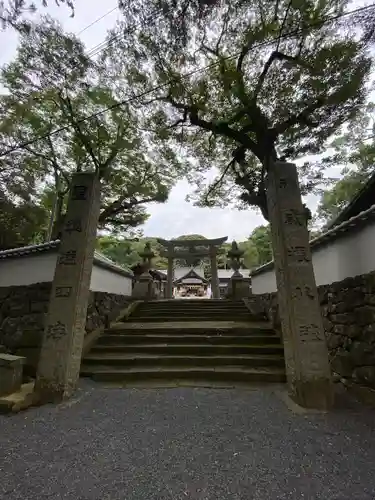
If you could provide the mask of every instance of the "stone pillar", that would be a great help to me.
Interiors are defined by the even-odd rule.
[[[211,286],[213,297],[213,298],[218,299],[220,298],[219,282],[218,277],[217,261],[216,254],[216,249],[214,248],[210,248],[210,253],[211,275]]]
[[[173,258],[170,254],[168,257],[167,278],[166,294],[166,298],[169,299],[173,298]]]
[[[302,203],[296,168],[294,164],[277,162],[271,165],[267,178],[267,199],[271,228],[280,315],[283,336],[287,378],[290,395],[300,405],[308,408],[327,409],[333,405],[333,391],[328,354],[310,251],[306,214]]]
[[[74,392],[79,376],[82,350],[84,337],[90,285],[96,239],[97,225],[100,212],[100,181],[94,173],[76,173],[72,179],[72,185],[56,265],[48,311],[38,367],[35,387],[36,399],[40,402],[49,402],[58,401],[68,397]]]

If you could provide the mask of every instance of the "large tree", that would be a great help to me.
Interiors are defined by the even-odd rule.
[[[259,226],[254,229],[250,235],[249,239],[253,244],[256,250],[257,254],[257,265],[262,265],[272,260],[272,246],[271,239],[270,226],[269,225],[265,226]]]
[[[159,255],[164,248],[157,242],[157,238],[146,237],[142,238],[135,238],[131,239],[127,238],[120,238],[112,235],[98,238],[97,247],[100,251],[115,262],[126,267],[131,267],[142,262],[142,259],[139,254],[143,251],[146,243],[150,243],[152,250],[155,254],[155,257],[152,262],[152,267],[155,269],[167,269],[167,260]]]
[[[8,28],[12,28],[22,32],[28,32],[30,29],[30,15],[34,14],[40,7],[46,8],[49,5],[47,0],[32,1],[26,0],[0,0],[0,29],[4,30]],[[73,0],[54,0],[55,5],[65,4],[70,10],[72,18],[74,15],[74,4]]]
[[[37,205],[29,199],[19,199],[15,201],[14,197],[7,194],[0,189],[0,250],[5,250],[22,246],[43,242],[43,230],[46,226],[48,216],[47,212],[44,208]]]
[[[63,198],[67,193],[71,173],[78,171],[96,171],[102,180],[102,209],[99,221],[101,227],[123,231],[143,223],[147,217],[145,203],[166,201],[171,185],[183,174],[183,169],[166,140],[155,141],[158,132],[145,132],[140,129],[137,117],[127,105],[120,102],[113,90],[102,84],[101,79],[108,70],[106,66],[97,64],[86,55],[83,44],[73,35],[65,34],[56,22],[46,17],[41,24],[33,25],[30,32],[22,35],[16,59],[2,70],[1,81],[8,92],[0,100],[3,119],[0,125],[0,137],[3,151],[8,151],[2,161],[1,169],[11,169],[13,165],[24,165],[35,179],[33,183],[45,189],[45,184],[55,186]],[[44,186],[39,183],[42,176],[45,180]]]
[[[192,159],[193,180],[198,184],[198,203],[210,206],[228,204],[238,199],[237,207],[259,206],[267,220],[265,181],[266,172],[275,159],[295,160],[306,155],[319,153],[324,149],[327,139],[358,113],[366,100],[366,83],[370,74],[371,60],[368,51],[369,39],[356,23],[356,15],[346,15],[350,2],[346,0],[276,0],[272,2],[234,0],[212,1],[190,0],[155,0],[148,2],[134,0],[124,3],[124,20],[110,37],[119,35],[115,42],[110,44],[105,56],[113,61],[112,70],[126,79],[122,88],[131,89],[132,95],[140,95],[156,86],[155,90],[137,99],[136,103],[145,114],[149,127],[153,120],[169,134],[184,151],[188,161]],[[306,163],[299,170],[303,194],[322,184],[325,165]],[[219,176],[209,185],[205,184],[203,174],[215,166]]]

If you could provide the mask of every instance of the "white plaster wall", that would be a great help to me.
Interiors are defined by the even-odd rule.
[[[52,281],[56,264],[57,254],[55,253],[44,253],[39,255],[2,259],[0,259],[0,287],[13,286],[17,286],[28,285],[36,283]]]
[[[57,257],[57,253],[46,253],[38,255],[4,259],[0,261],[0,287],[28,285],[43,282],[49,282],[53,280]],[[132,279],[98,266],[94,264],[91,279],[90,290],[125,295],[132,295]]]
[[[260,294],[273,292],[277,290],[276,283],[276,279],[275,274],[273,269],[259,274],[252,277],[252,294]]]
[[[132,296],[132,282],[131,278],[122,275],[117,273],[111,272],[110,270],[97,266],[94,264],[91,277],[90,290],[94,291],[98,291],[112,293],[121,295]]]
[[[370,223],[357,231],[352,232],[347,236],[342,236],[328,244],[319,248],[312,252],[312,259],[316,281],[317,285],[329,284],[346,278],[368,273],[375,270],[375,223]],[[276,282],[274,270],[271,270],[252,277],[252,290],[254,294],[268,293],[276,291]]]

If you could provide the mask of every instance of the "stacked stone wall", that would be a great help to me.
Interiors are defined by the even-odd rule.
[[[331,367],[334,379],[375,388],[375,272],[348,278],[342,281],[318,287],[318,291],[326,338],[329,351]],[[277,299],[276,293],[255,295],[251,299],[258,310],[262,310],[266,313],[276,329],[280,329]]]
[[[45,319],[49,303],[51,287],[51,283],[39,283],[27,286],[0,287],[0,344],[2,349],[14,354],[26,356],[27,360],[25,372],[33,376],[39,357],[39,353],[43,335]],[[86,334],[104,326],[115,319],[120,312],[132,301],[131,297],[101,292],[91,292],[87,314],[86,327]]]

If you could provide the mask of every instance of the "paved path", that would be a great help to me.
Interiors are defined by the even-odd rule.
[[[345,410],[327,415],[299,415],[290,411],[281,399],[268,388],[253,390],[245,389],[217,390],[184,388],[168,389],[130,389],[107,388],[84,382],[75,399],[67,404],[34,409],[11,417],[0,417],[0,500],[41,500],[46,499],[97,500],[184,500],[192,499],[227,500],[276,499],[375,500],[375,414],[370,411]]]

